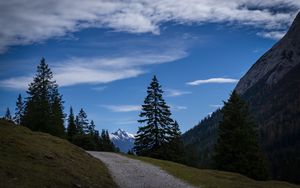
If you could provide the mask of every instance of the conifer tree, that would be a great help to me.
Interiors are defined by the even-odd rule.
[[[115,151],[115,147],[113,143],[111,141],[109,137],[109,135],[108,131],[103,129],[101,133],[101,139],[102,143],[103,151]]]
[[[24,111],[24,105],[21,94],[19,94],[17,100],[16,104],[15,113],[14,120],[16,124],[21,125],[21,123]]]
[[[76,115],[75,119],[76,133],[79,134],[83,134],[83,130],[82,127],[80,127],[78,115]]]
[[[50,132],[48,133],[58,136],[63,137],[65,133],[65,129],[64,125],[65,115],[63,111],[64,107],[63,106],[62,96],[58,93],[58,86],[56,85],[54,85],[50,96],[50,105],[51,112],[50,110],[51,121],[51,125],[52,127]]]
[[[4,118],[5,120],[12,121],[12,117],[10,111],[10,110],[7,106],[6,112]]]
[[[180,138],[181,137],[181,133],[179,127],[179,125],[177,121],[175,121],[171,124],[172,126],[171,125],[171,130],[170,134],[172,138]]]
[[[174,122],[171,117],[170,107],[166,103],[162,96],[163,92],[162,88],[157,79],[156,76],[154,76],[150,85],[147,89],[147,95],[142,106],[142,111],[140,114],[141,120],[138,120],[139,123],[145,123],[146,125],[139,127],[135,141],[134,151],[135,151],[137,155],[156,155],[155,152],[160,149],[164,145],[172,141],[177,133],[173,132],[176,128],[174,126]],[[158,156],[153,156],[160,158],[159,153]]]
[[[37,72],[34,78],[32,83],[29,84],[29,87],[27,92],[28,96],[25,103],[24,115],[22,119],[22,125],[26,126],[35,131],[39,131],[46,132],[52,134],[56,136],[63,136],[64,130],[64,124],[63,126],[64,118],[61,97],[58,93],[58,87],[55,80],[53,80],[53,74],[49,67],[46,63],[43,57],[40,63],[37,68]]]
[[[219,135],[215,149],[215,154],[214,158],[216,163],[216,167],[221,170],[236,172],[246,175],[252,178],[262,180],[267,178],[267,169],[259,142],[259,138],[258,133],[252,120],[249,114],[248,108],[246,104],[239,96],[234,90],[228,101],[229,102],[224,102],[224,106],[222,110],[223,116],[223,120],[220,122],[218,132]]]
[[[80,134],[84,134],[88,133],[88,126],[89,122],[88,121],[86,112],[82,109],[84,108],[81,108],[77,117],[78,117],[77,127]]]
[[[75,122],[74,115],[72,107],[70,107],[70,112],[68,118],[67,134],[69,140],[72,141],[74,136],[77,134],[77,130]]]
[[[88,134],[93,135],[94,135],[95,131],[95,125],[93,120],[91,120],[90,124],[88,126]]]
[[[157,151],[158,153],[158,157],[162,159],[178,162],[182,163],[185,162],[184,159],[185,155],[183,142],[181,137],[181,133],[179,129],[179,125],[177,121],[174,121],[171,125],[170,133],[168,134],[172,137],[171,141],[165,144]]]

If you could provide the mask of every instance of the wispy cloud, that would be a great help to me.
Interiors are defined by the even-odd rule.
[[[96,86],[98,87],[93,87],[90,89],[101,92],[102,91],[106,89],[108,87],[104,86]]]
[[[129,0],[125,1],[119,0],[112,1],[102,0],[80,1],[82,0],[46,0],[42,1],[36,0],[26,1],[20,0],[0,1],[0,22],[1,26],[0,37],[0,51],[3,52],[10,46],[17,45],[23,45],[42,41],[51,38],[65,36],[73,32],[86,28],[110,28],[117,31],[123,31],[133,33],[144,33],[149,32],[155,34],[159,34],[161,24],[171,21],[182,24],[222,23],[228,23],[251,26],[265,30],[269,32],[280,31],[285,31],[300,8],[300,0],[232,0],[228,1],[220,0],[186,0],[182,1],[172,0],[154,0],[150,1],[146,0]]]
[[[171,110],[175,111],[186,110],[187,110],[187,106],[177,105],[175,105],[171,104],[170,106]]]
[[[83,58],[71,58],[67,60],[56,63],[52,67],[54,74],[54,78],[60,86],[69,86],[79,84],[100,84],[112,82],[118,80],[135,77],[147,72],[147,65],[158,64],[170,62],[177,60],[186,56],[188,54],[182,50],[172,50],[167,52],[158,54],[154,53],[144,54],[136,54],[131,56],[115,57],[105,57]],[[0,87],[15,89],[25,89],[32,80],[32,75],[29,76],[17,77],[0,80]]]
[[[263,38],[277,39],[277,40],[282,38],[285,34],[287,32],[283,31],[270,31],[266,32],[258,32],[257,34],[260,36],[265,37]]]
[[[184,91],[173,89],[167,89],[165,90],[166,92],[166,96],[171,97],[176,97],[184,95],[192,93],[189,91]]]
[[[6,79],[4,80],[0,80],[0,87],[5,88],[21,90],[26,90],[28,88],[28,84],[33,81],[32,77],[28,76],[21,76],[23,77],[18,77]]]
[[[213,104],[208,106],[211,106],[209,107],[216,108],[222,108],[224,106],[221,104]]]
[[[141,110],[141,106],[139,105],[99,105],[102,107],[111,110],[109,111],[118,112],[130,112],[137,111]]]
[[[236,83],[240,80],[229,78],[208,78],[210,79],[198,80],[197,80],[185,83],[188,85],[194,86],[198,85],[207,84],[212,84],[216,83],[217,84],[232,83]]]

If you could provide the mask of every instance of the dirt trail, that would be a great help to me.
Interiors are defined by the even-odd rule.
[[[131,159],[121,155],[115,153],[103,152],[94,152],[88,151],[91,155],[99,159],[105,163],[109,170],[116,183],[122,188],[193,188],[190,185],[170,175],[166,172],[162,170],[158,167],[138,160]]]

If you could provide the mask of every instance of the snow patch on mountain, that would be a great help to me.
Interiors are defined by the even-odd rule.
[[[121,129],[118,129],[116,132],[112,133],[109,135],[111,140],[114,144],[115,146],[119,148],[121,152],[125,152],[125,153],[132,149],[134,145],[134,142],[135,138],[134,134],[129,133]]]

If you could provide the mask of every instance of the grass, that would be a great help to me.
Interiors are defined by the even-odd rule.
[[[86,188],[90,187],[95,188],[106,187],[117,187],[109,174],[107,169],[102,162],[92,157],[83,150],[71,144],[67,141],[44,133],[33,132],[26,128],[12,124],[2,120],[0,120],[0,187],[10,188],[19,187],[26,188],[45,187],[58,188],[62,187],[66,188],[71,187],[77,187]]]
[[[300,188],[300,186],[291,184],[286,182],[274,181],[256,181],[245,176],[235,173],[213,170],[203,169],[199,169],[168,161],[161,160],[145,157],[140,157],[129,155],[125,155],[131,158],[143,161],[158,166],[170,174],[191,184],[191,185],[198,186],[202,188]]]

